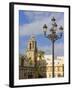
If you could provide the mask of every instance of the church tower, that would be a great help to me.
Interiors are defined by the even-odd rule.
[[[37,59],[37,43],[34,36],[31,36],[30,40],[28,42],[27,51],[26,56],[27,54],[28,59],[32,61],[32,64],[36,64],[35,63]]]

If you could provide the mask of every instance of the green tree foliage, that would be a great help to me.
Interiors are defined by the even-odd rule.
[[[38,50],[38,56],[40,60],[42,60],[44,56],[45,52],[40,50],[39,52]]]

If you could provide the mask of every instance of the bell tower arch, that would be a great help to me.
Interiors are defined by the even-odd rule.
[[[31,36],[30,40],[28,42],[27,51],[26,55],[27,54],[28,59],[32,60],[32,64],[33,62],[34,64],[37,59],[37,43],[34,36]]]

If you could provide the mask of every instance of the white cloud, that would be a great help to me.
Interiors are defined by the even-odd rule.
[[[63,13],[59,12],[50,12],[42,11],[44,12],[40,11],[25,11],[24,13],[28,18],[28,20],[35,21],[39,21],[45,18],[50,18],[54,16],[54,18],[55,16],[57,20],[61,20],[59,19],[63,18]]]
[[[51,13],[44,12],[36,11],[26,11],[23,13],[27,16],[29,20],[34,21],[38,21],[46,17],[49,17]]]
[[[22,26],[20,26],[20,35],[26,35],[35,34],[42,33],[42,26],[43,26],[41,22],[34,22],[29,24],[25,24]]]
[[[57,24],[59,25],[63,25],[63,19],[64,18],[59,19],[60,17],[60,13],[59,15],[54,14],[56,15],[51,14],[53,15],[51,15],[48,17],[42,17],[44,18],[41,17],[43,19],[40,20],[38,19],[28,24],[25,24],[21,26],[20,26],[19,30],[20,28],[20,35],[25,35],[36,34],[34,35],[38,34],[42,34],[43,33],[42,28],[43,30],[43,25],[46,24],[47,24],[48,28],[48,30],[51,26],[51,19],[54,15],[57,19],[58,19],[60,20],[57,20]],[[35,16],[39,18],[40,18],[40,16]],[[32,17],[31,14],[30,16]]]

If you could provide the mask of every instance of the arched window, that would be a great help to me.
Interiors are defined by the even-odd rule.
[[[21,66],[25,65],[24,64],[24,59],[22,55],[21,60]]]
[[[62,77],[62,75],[60,74],[58,74],[58,77]]]
[[[34,44],[32,40],[32,48],[34,48]]]
[[[31,42],[30,44],[30,51],[31,49]]]

